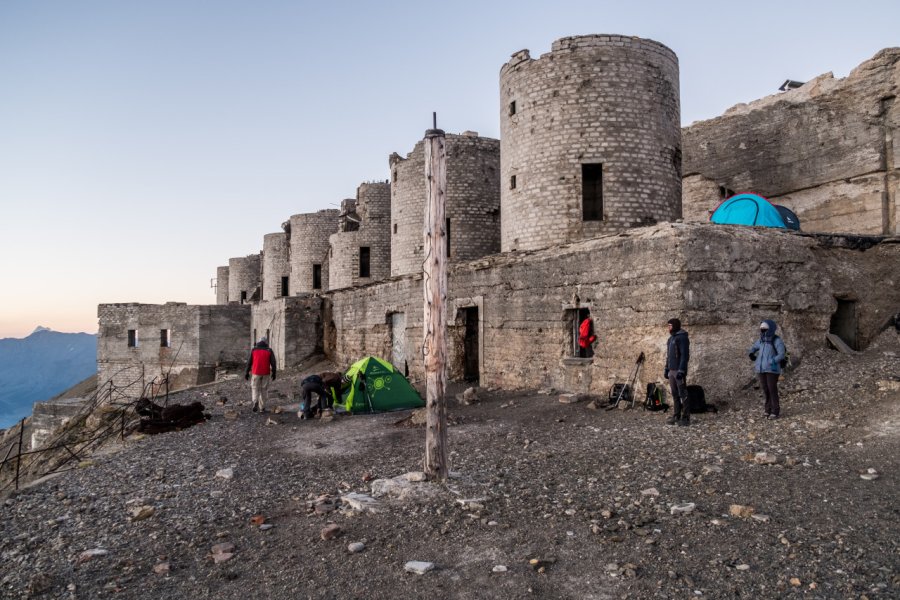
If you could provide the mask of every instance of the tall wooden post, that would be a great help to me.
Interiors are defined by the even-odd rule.
[[[427,186],[424,227],[424,339],[423,348],[426,379],[426,437],[425,472],[432,480],[446,481],[448,472],[446,439],[447,435],[445,392],[446,388],[446,368],[447,346],[446,334],[447,290],[447,269],[445,215],[446,175],[445,132],[437,128],[435,118],[435,128],[428,130],[425,135],[424,151]]]

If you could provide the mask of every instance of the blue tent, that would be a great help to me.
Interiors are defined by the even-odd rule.
[[[756,194],[748,193],[741,193],[724,200],[711,215],[710,219],[713,223],[752,226],[759,226],[788,229],[799,229],[799,223],[795,215],[786,208],[774,205],[765,198]],[[785,213],[781,212],[780,208],[784,208]],[[790,216],[787,220],[783,215]]]

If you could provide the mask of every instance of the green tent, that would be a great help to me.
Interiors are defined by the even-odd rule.
[[[388,362],[375,357],[370,356],[362,359],[352,365],[345,374],[351,383],[343,392],[341,400],[335,404],[350,413],[359,412],[386,411],[421,407],[426,404],[405,377]]]

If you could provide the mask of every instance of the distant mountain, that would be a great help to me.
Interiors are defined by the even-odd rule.
[[[8,428],[23,417],[31,414],[34,402],[49,399],[96,373],[96,354],[97,340],[95,335],[83,333],[60,333],[39,326],[32,334],[23,339],[13,338],[0,339],[0,428]]]

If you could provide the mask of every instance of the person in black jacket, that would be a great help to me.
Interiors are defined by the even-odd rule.
[[[668,328],[670,335],[667,344],[667,354],[664,373],[664,378],[668,379],[674,403],[674,414],[667,420],[668,424],[677,424],[681,426],[687,426],[690,422],[690,414],[688,400],[686,378],[690,353],[690,346],[688,333],[681,328],[681,321],[677,318],[673,318],[668,321]]]
[[[303,379],[301,383],[302,400],[298,412],[298,417],[302,420],[311,418],[315,412],[320,412],[323,408],[328,406],[328,393],[325,388],[323,378],[317,374],[313,374]],[[312,396],[314,392],[318,397],[318,403],[314,410],[312,406]]]

